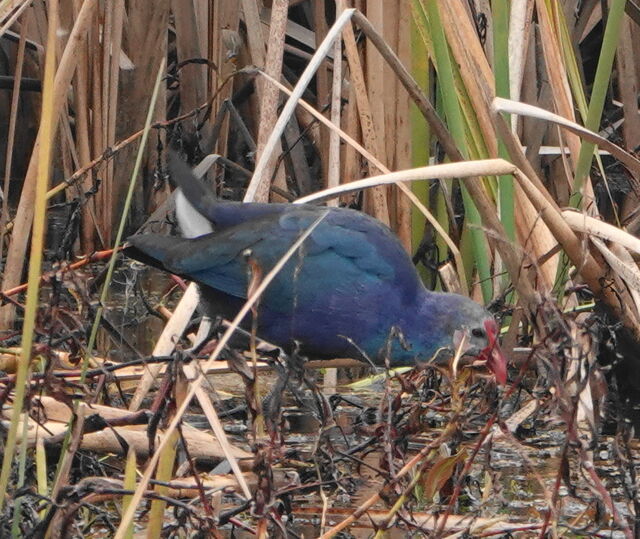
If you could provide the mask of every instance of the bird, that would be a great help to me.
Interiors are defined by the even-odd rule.
[[[354,209],[306,204],[233,202],[218,199],[212,190],[195,177],[188,165],[172,153],[168,160],[170,175],[180,191],[177,215],[181,228],[194,235],[190,220],[203,217],[213,231],[194,237],[140,234],[129,237],[124,249],[126,256],[198,283],[206,307],[212,316],[234,317],[246,301],[251,281],[257,271],[263,275],[270,271],[296,240],[321,217],[315,228],[268,286],[257,304],[255,325],[257,336],[283,349],[316,359],[350,357],[382,366],[411,366],[442,362],[453,357],[458,345],[464,353],[484,363],[501,386],[507,379],[507,361],[498,344],[499,327],[494,318],[484,307],[464,295],[427,290],[409,255],[391,230],[375,218]],[[242,324],[251,328],[251,313]]]

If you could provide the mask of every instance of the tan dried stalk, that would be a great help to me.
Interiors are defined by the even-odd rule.
[[[343,37],[346,55],[349,66],[351,81],[354,90],[364,146],[369,152],[378,158],[381,162],[385,164],[384,151],[384,141],[379,137],[375,126],[363,70],[356,44],[352,25],[347,25],[343,31]],[[369,194],[370,212],[378,219],[388,225],[390,225],[386,191],[377,187]],[[379,169],[369,166],[369,176],[383,172]]]
[[[279,78],[282,70],[284,44],[288,11],[288,0],[276,0],[272,3],[270,29],[264,70],[270,75]],[[257,159],[259,160],[264,152],[276,122],[279,99],[279,92],[275,88],[268,86],[263,88],[260,103],[260,115],[257,145]],[[252,200],[258,202],[264,202],[269,200],[271,177],[274,172],[277,157],[280,153],[280,144],[278,140],[274,153],[269,156],[269,160],[267,165],[260,175],[256,175],[255,181],[258,187]],[[281,171],[276,171],[275,186],[286,189],[286,183]]]
[[[31,11],[27,11],[24,18],[22,26],[16,59],[15,77],[12,92],[11,110],[7,135],[7,143],[5,164],[4,179],[2,190],[2,211],[0,214],[0,255],[1,257],[4,245],[5,226],[9,218],[9,210],[8,203],[15,137],[16,133],[16,127],[18,116],[18,108],[20,96],[20,84],[22,77],[25,55],[26,36],[28,31],[31,15]]]
[[[37,173],[39,148],[41,136],[39,131],[33,150],[27,173],[24,182],[20,201],[14,221],[13,233],[8,251],[4,278],[2,284],[3,289],[14,287],[20,283],[26,257],[25,256],[33,218],[33,205]],[[97,0],[85,0],[71,33],[58,67],[54,83],[54,128],[60,116],[78,59],[78,50],[85,39],[94,10],[98,4]],[[0,308],[0,329],[9,328],[13,323],[15,312],[13,305],[7,305]]]

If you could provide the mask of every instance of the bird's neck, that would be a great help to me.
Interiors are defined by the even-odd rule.
[[[423,287],[417,295],[414,318],[406,325],[417,333],[411,336],[425,349],[451,346],[451,333],[452,319],[456,317],[457,313],[451,311],[456,306],[450,306],[447,300],[449,296],[447,294],[430,291]]]

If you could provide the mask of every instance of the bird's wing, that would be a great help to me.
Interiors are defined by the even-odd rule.
[[[289,210],[279,215],[271,215],[194,239],[189,239],[147,235],[130,237],[130,244],[148,258],[158,261],[155,265],[240,298],[246,298],[249,279],[247,255],[256,262],[264,274],[270,271],[300,235],[324,212],[329,212],[270,286],[269,297],[273,307],[285,309],[300,291],[291,285],[292,279],[306,277],[319,281],[312,284],[320,290],[355,290],[370,283],[386,282],[402,294],[410,296],[418,285],[415,270],[406,252],[388,229],[373,219],[358,212],[339,209],[289,206]],[[140,258],[130,251],[133,258]]]
[[[134,236],[128,239],[129,246],[124,253],[133,258],[211,287],[240,298],[246,298],[248,279],[246,260],[242,253],[253,244],[262,240],[260,235],[244,226],[242,231],[233,230],[231,234],[226,231],[204,235],[194,239],[190,239],[149,234]]]

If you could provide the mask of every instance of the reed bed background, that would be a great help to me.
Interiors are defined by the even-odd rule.
[[[195,480],[205,517],[188,516],[177,527],[203,527],[213,534],[233,522],[261,535],[285,530],[262,482],[275,457],[257,443],[252,454],[229,444],[198,370],[185,363],[188,379],[165,375],[178,390],[164,415],[163,434],[149,452],[145,437],[108,448],[128,455],[118,483],[72,485],[74,458],[80,447],[87,449],[86,403],[107,403],[110,424],[131,421],[165,364],[151,361],[129,402],[130,391],[97,374],[104,357],[169,357],[197,304],[194,286],[188,287],[162,332],[130,342],[109,322],[114,307],[108,302],[120,241],[147,221],[163,221],[171,191],[164,165],[166,148],[174,147],[227,198],[250,201],[293,201],[331,187],[340,194],[326,203],[357,206],[392,227],[431,287],[459,292],[491,306],[502,321],[505,353],[513,359],[512,386],[502,395],[505,402],[527,387],[542,391],[529,401],[518,396],[512,409],[545,412],[566,425],[563,463],[575,456],[601,512],[597,525],[638,536],[634,457],[628,451],[632,430],[618,421],[623,501],[614,502],[593,464],[606,387],[633,396],[616,401],[619,411],[631,406],[640,381],[637,353],[640,340],[640,162],[635,156],[640,143],[640,10],[634,1],[466,0],[175,0],[49,1],[1,0],[0,5],[0,169],[2,176],[0,349],[5,375],[0,381],[4,420],[0,505],[4,531],[17,537],[29,530],[52,536],[86,532],[96,517],[86,503],[104,503],[112,516],[102,517],[117,537],[133,536],[132,522],[143,497],[152,499],[146,533],[159,538],[163,529],[169,487],[146,488],[151,478],[168,482],[175,476],[176,440],[205,434],[175,430],[194,396],[217,438],[202,438],[231,464],[230,484],[239,493],[238,514],[221,513]],[[387,482],[396,497],[369,525],[380,532],[400,515],[407,527],[435,535],[463,529],[518,531],[521,522],[456,521],[463,480],[494,426],[507,437],[513,430],[491,409],[473,455],[440,456],[435,442],[404,462]],[[549,510],[531,520],[539,536],[570,524],[557,499],[561,483],[570,480],[558,469],[555,487],[545,491]],[[457,411],[438,443],[450,442],[470,417],[460,411],[473,402],[462,381],[449,383]],[[344,514],[333,527],[326,522],[330,492],[321,489],[323,534],[333,536],[374,505],[381,512],[379,496]],[[404,512],[415,500],[416,483],[436,485],[419,523]],[[437,502],[445,504],[445,520],[433,521],[435,493],[448,482],[454,487]],[[54,466],[45,462],[45,445],[65,447]],[[26,485],[38,491],[40,506],[16,494]],[[254,458],[251,480],[237,462]],[[78,386],[63,383],[60,372],[75,373]],[[172,392],[164,385],[153,389],[157,402]],[[201,368],[214,369],[218,349]],[[372,177],[369,188],[349,183]],[[37,419],[36,407],[49,412]]]

